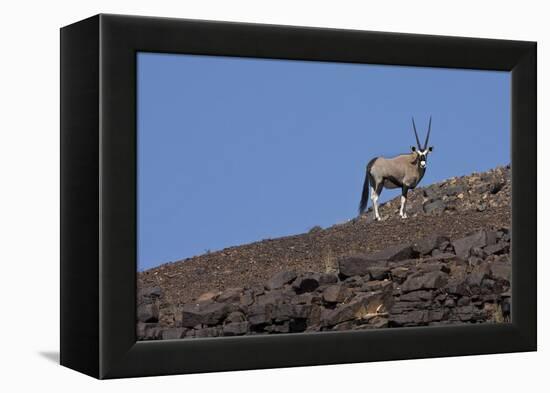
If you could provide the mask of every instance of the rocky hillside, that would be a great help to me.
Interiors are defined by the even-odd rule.
[[[348,329],[505,320],[509,314],[510,262],[509,258],[511,206],[511,184],[509,167],[500,167],[487,172],[456,178],[414,190],[409,194],[408,219],[398,219],[399,197],[381,206],[382,222],[372,222],[372,213],[325,229],[316,227],[306,234],[266,240],[163,265],[138,274],[138,337],[148,339]]]

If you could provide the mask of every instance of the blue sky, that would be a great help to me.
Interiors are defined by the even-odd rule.
[[[138,270],[239,244],[304,232],[317,224],[325,227],[356,217],[367,162],[374,156],[390,156],[408,152],[415,141],[410,117],[414,116],[423,143],[429,116],[433,116],[430,144],[434,146],[422,185],[506,164],[510,162],[510,74],[506,72],[258,59],[205,56],[138,53]],[[383,190],[382,201],[398,195],[398,190]]]

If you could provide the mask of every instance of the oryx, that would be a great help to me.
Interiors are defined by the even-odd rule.
[[[412,124],[415,135],[417,146],[411,146],[412,153],[404,154],[392,158],[376,157],[371,160],[367,165],[361,200],[359,207],[359,214],[363,213],[367,207],[370,185],[371,196],[375,219],[380,220],[377,201],[384,187],[390,189],[399,187],[402,191],[400,212],[399,213],[402,218],[407,218],[406,210],[407,193],[409,189],[414,189],[423,177],[427,166],[427,155],[434,150],[432,146],[428,147],[431,128],[431,116],[424,145],[425,146],[421,147],[414,120],[412,117]]]

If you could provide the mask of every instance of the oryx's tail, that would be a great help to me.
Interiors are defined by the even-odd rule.
[[[368,163],[364,182],[363,187],[361,199],[359,206],[359,215],[361,215],[365,210],[367,206],[369,197],[369,183],[374,185],[374,179],[372,179],[372,178],[371,172],[370,174],[371,168],[374,163],[376,159],[377,158],[374,158]]]
[[[367,170],[363,186],[362,194],[359,206],[359,215],[360,215],[364,212],[366,208],[368,203],[369,193],[369,175]]]

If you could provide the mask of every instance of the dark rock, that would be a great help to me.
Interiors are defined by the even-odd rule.
[[[388,327],[389,322],[388,318],[381,317],[377,316],[369,320],[368,326],[371,328],[379,329],[380,328],[384,328]]]
[[[324,290],[322,295],[325,302],[332,303],[340,303],[347,299],[351,295],[351,291],[343,285],[332,285],[328,287]]]
[[[404,281],[410,272],[411,272],[409,268],[405,267],[399,267],[391,269],[391,275],[393,279],[398,281],[400,282]]]
[[[292,285],[293,289],[295,290],[297,294],[300,294],[308,292],[312,292],[319,287],[319,275],[311,274],[305,274],[301,275],[295,279]]]
[[[445,252],[445,253],[438,254],[438,255],[427,258],[424,259],[425,262],[434,261],[441,261],[445,262],[447,261],[454,260],[458,257],[453,253],[449,252]]]
[[[317,305],[312,305],[308,316],[307,321],[308,328],[312,326],[320,326],[322,312],[323,308],[321,306]]]
[[[439,249],[442,253],[443,252],[449,247],[452,247],[450,240],[446,240],[439,244]]]
[[[466,260],[456,257],[458,258],[454,259],[450,265],[452,269],[456,272],[457,269],[463,269],[465,273],[467,267],[469,266],[468,260],[467,262]]]
[[[136,333],[138,340],[151,339],[156,339],[160,338],[161,333],[157,323],[150,323],[138,322],[137,325]]]
[[[326,326],[333,326],[343,322],[353,320],[360,319],[367,314],[367,302],[365,298],[359,298],[359,299],[343,305],[333,310],[329,310],[325,309],[321,316],[321,322]]]
[[[162,340],[179,339],[184,338],[188,329],[179,327],[180,328],[176,327],[177,328],[170,328],[162,329]]]
[[[404,313],[416,310],[423,310],[427,309],[430,304],[424,301],[413,302],[403,301],[396,301],[393,306],[391,310],[391,314],[395,314],[395,315]]]
[[[217,337],[220,336],[220,331],[221,329],[217,327],[208,327],[204,328],[197,329],[196,328],[194,337],[199,338]]]
[[[482,302],[489,303],[497,303],[501,298],[500,294],[494,293],[496,291],[492,291],[492,293],[486,294],[482,294],[481,299]],[[482,283],[482,287],[483,286],[486,284]],[[491,279],[486,279],[489,280]],[[486,281],[485,279],[484,282]]]
[[[393,285],[392,281],[388,280],[383,281],[377,280],[372,280],[374,281],[369,281],[364,284],[361,288],[361,291],[370,292],[372,291],[387,290],[389,286],[390,291],[393,287]]]
[[[355,276],[357,275],[362,276],[369,274],[368,271],[370,265],[375,262],[367,259],[365,256],[350,256],[346,257],[340,258],[338,262],[340,275],[345,278]]]
[[[448,297],[446,293],[444,292],[442,293],[440,293],[435,296],[435,300],[440,303],[444,302],[447,298]]]
[[[459,185],[455,185],[457,186],[451,186],[446,188],[446,194],[450,196],[459,195],[457,194],[464,193],[465,190],[463,186]]]
[[[241,298],[241,294],[243,293],[243,288],[229,288],[222,292],[216,299],[217,302],[224,303],[228,302],[229,303],[239,302]]]
[[[462,296],[469,296],[471,293],[470,289],[467,283],[465,278],[461,278],[463,279],[453,277],[448,283],[446,287],[447,292],[451,294]]]
[[[144,303],[137,306],[137,317],[138,321],[149,323],[154,323],[158,322],[159,318],[159,310],[157,305],[153,303]]]
[[[495,291],[495,287],[496,281],[488,278],[485,278],[482,282],[481,287],[482,285],[482,293],[487,294],[493,294]]]
[[[246,316],[240,311],[234,311],[229,314],[225,320],[225,323],[232,323],[243,322],[246,320]]]
[[[444,287],[448,281],[448,277],[445,273],[438,271],[434,271],[423,274],[417,273],[409,276],[406,281],[402,284],[401,289],[404,293],[413,291],[421,289],[436,289]]]
[[[445,308],[446,307],[451,307],[449,308],[455,307],[455,300],[451,298],[447,298],[444,303]]]
[[[433,200],[433,199],[437,198],[437,192],[435,188],[436,187],[431,186],[423,189],[423,193],[424,197],[428,198]]]
[[[248,308],[248,313],[247,317],[252,327],[262,326],[267,324],[271,322],[271,315],[272,305],[263,305],[255,304]]]
[[[467,277],[467,281],[466,279],[467,284],[471,287],[473,286],[480,287],[483,279],[490,277],[491,273],[489,266],[485,264],[481,264],[474,267],[471,273]]]
[[[478,247],[473,247],[470,251],[470,255],[483,259],[487,257],[487,254],[482,248]]]
[[[509,244],[507,243],[502,242],[495,244],[486,246],[484,249],[485,253],[488,255],[507,253],[509,252]]]
[[[421,272],[426,272],[441,271],[448,274],[451,270],[449,266],[445,263],[438,262],[432,263],[434,262],[430,263],[425,263],[419,266],[420,273]]]
[[[274,321],[277,322],[282,322],[290,319],[292,313],[293,307],[294,306],[288,303],[283,303],[275,305],[272,309],[271,316]]]
[[[444,201],[440,199],[439,199],[434,200],[434,201],[423,204],[423,209],[426,214],[440,214],[444,211],[446,206]]]
[[[447,310],[443,309],[439,309],[435,310],[430,310],[428,313],[428,317],[430,321],[430,322],[439,321],[443,320],[443,319],[447,318],[447,317],[449,313]]]
[[[476,194],[478,195],[476,196],[481,196],[481,194],[483,194],[489,191],[490,189],[490,185],[486,183],[482,184],[480,184],[473,187],[473,193]]]
[[[265,293],[265,289],[264,285],[253,285],[255,286],[251,286],[250,291],[253,295],[255,297],[257,297],[262,295]]]
[[[308,327],[307,320],[303,319],[291,319],[289,323],[289,331],[292,333],[304,332]]]
[[[162,339],[162,328],[157,325],[157,326],[152,327],[154,326],[148,327],[145,331],[145,339],[148,340],[158,340]]]
[[[336,331],[345,331],[353,329],[354,323],[353,321],[345,321],[334,326],[331,330]]]
[[[290,310],[290,317],[294,319],[306,319],[310,317],[313,306],[311,305],[292,305],[292,306]]]
[[[376,266],[372,266],[369,270],[370,278],[373,280],[382,280],[388,278],[389,276],[390,271],[388,267],[380,265],[374,265]]]
[[[162,289],[158,286],[154,286],[150,287],[140,288],[138,291],[138,298],[158,298],[162,296]]]
[[[290,331],[290,321],[286,321],[281,324],[274,324],[266,327],[265,329],[267,332],[274,333],[289,333]]]
[[[491,191],[490,189],[491,194],[496,194],[504,187],[504,183],[502,182],[496,182],[491,185]]]
[[[310,234],[315,233],[317,233],[322,232],[323,228],[321,226],[315,225],[317,226],[312,227],[309,231]]]
[[[297,304],[295,305],[305,304],[309,305],[310,304],[321,299],[320,296],[316,295],[312,293],[305,293],[303,294],[294,296],[291,300],[291,304]]]
[[[493,245],[497,243],[498,236],[496,231],[486,231],[486,240],[487,246]]]
[[[320,285],[327,284],[334,284],[338,282],[338,277],[336,274],[332,273],[321,273],[319,277],[319,283]]]
[[[232,322],[227,324],[223,326],[223,335],[226,336],[237,336],[246,334],[248,332],[249,324],[246,320],[242,322]]]
[[[367,255],[367,260],[382,261],[382,260],[389,261],[400,261],[408,259],[415,258],[419,254],[413,248],[410,244],[399,244],[385,249],[381,251]]]
[[[495,259],[492,260],[492,262],[499,263],[503,263],[507,264],[511,266],[510,254],[504,254],[502,255],[495,256]]]
[[[455,252],[457,256],[463,259],[467,259],[470,255],[470,250],[474,247],[479,247],[481,248],[486,246],[486,234],[484,231],[480,231],[464,238],[459,239],[452,242]]]
[[[229,313],[234,310],[227,304],[214,302],[205,305],[189,304],[184,305],[182,313],[182,320],[181,322],[183,327],[193,327],[199,324],[210,325],[216,325],[226,318]]]
[[[466,306],[456,307],[455,311],[458,317],[461,321],[468,321],[474,319],[474,313],[475,309],[473,305],[468,305]]]
[[[404,313],[395,315],[390,315],[389,322],[390,326],[399,326],[422,325],[427,324],[430,320],[429,312],[426,310],[416,310]]]
[[[467,262],[460,259],[457,259],[457,261],[455,261],[450,265],[451,269],[451,271],[450,275],[454,278],[460,279],[464,280],[465,279],[468,272],[468,268],[469,266]]]
[[[476,266],[481,264],[484,263],[483,259],[479,258],[481,257],[474,256],[472,256],[468,258],[468,264],[471,266]]]
[[[241,295],[240,300],[240,304],[244,306],[249,306],[255,301],[253,293],[251,290],[247,290]]]
[[[343,282],[348,288],[357,288],[362,286],[366,278],[367,282],[369,278],[370,277],[353,276],[345,279]]]
[[[386,313],[390,311],[394,303],[393,292],[392,288],[387,287],[385,290],[379,291],[369,292],[364,295],[360,295],[358,298],[365,304],[366,301],[366,313],[371,314]]]
[[[491,277],[498,281],[503,281],[509,284],[511,281],[512,265],[509,263],[496,262],[489,265],[490,270],[491,274]]]
[[[319,325],[308,325],[308,326],[305,331],[306,333],[315,332],[320,332],[322,329],[323,328]]]
[[[256,303],[260,305],[273,305],[289,301],[292,296],[290,291],[285,291],[283,288],[278,290],[274,290],[267,292],[260,296],[256,297]]]
[[[399,300],[402,301],[412,301],[416,302],[421,301],[431,301],[433,297],[433,291],[419,290],[411,292],[407,293],[406,293],[400,296]]]
[[[282,288],[285,284],[289,284],[293,282],[297,277],[297,273],[293,271],[283,271],[276,274],[270,278],[266,284],[266,288],[271,290],[276,289]]]

